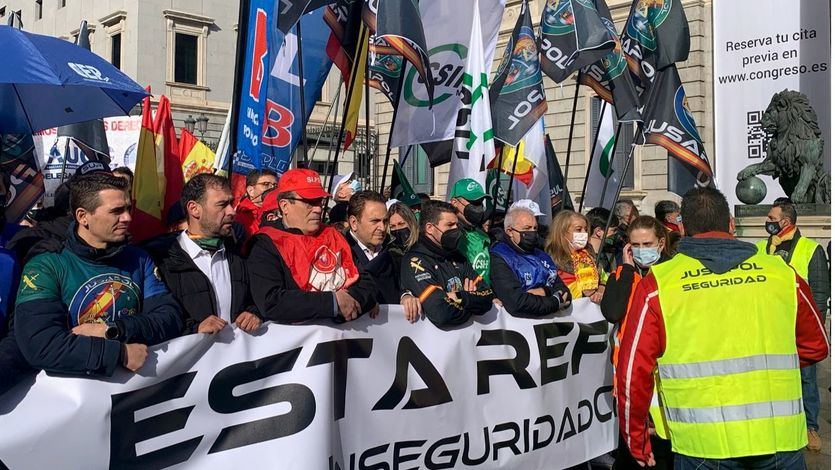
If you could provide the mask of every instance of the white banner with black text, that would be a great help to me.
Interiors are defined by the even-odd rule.
[[[479,468],[558,469],[581,463],[616,448],[617,425],[612,396],[609,327],[598,307],[584,299],[574,302],[572,311],[541,319],[516,318],[497,308],[464,326],[441,330],[424,319],[409,325],[399,306],[381,306],[381,315],[344,324],[266,325],[254,336],[229,327],[216,336],[190,335],[152,348],[146,365],[135,375],[122,370],[109,379],[57,377],[43,373],[0,397],[0,466],[15,469],[72,468],[248,468],[252,465],[286,469],[446,469]]]

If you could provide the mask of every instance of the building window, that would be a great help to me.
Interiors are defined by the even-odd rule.
[[[42,19],[43,15],[43,9],[42,0],[35,0],[35,3],[36,17],[38,20]]]
[[[197,84],[198,36],[180,33],[175,33],[175,53],[174,64],[175,68],[174,81],[180,83]]]
[[[6,13],[6,7],[4,6],[2,7],[0,7],[0,19],[5,19]]]
[[[121,68],[122,38],[122,33],[118,33],[111,36],[111,63],[117,68]]]
[[[402,165],[403,172],[413,189],[417,193],[424,193],[432,195],[434,186],[433,177],[433,170],[429,164],[429,161],[426,153],[420,145],[414,145]],[[401,152],[400,155],[404,155],[409,147],[400,147]],[[391,181],[391,176],[393,173],[393,168],[388,168],[389,176],[388,181]]]
[[[61,0],[60,3],[60,8],[62,8],[66,6],[66,0]]]
[[[618,137],[616,147],[612,160],[611,171],[616,175],[623,175],[624,165],[627,157],[630,151],[634,139],[635,129],[633,123],[623,123]],[[603,100],[596,96],[591,98],[591,108],[590,139],[594,139],[597,129],[598,120]],[[623,189],[628,190],[635,188],[634,162],[634,155],[625,175]],[[618,123],[612,112],[614,119],[613,126],[614,130],[618,128]],[[590,148],[594,148],[595,142],[592,140],[589,141]]]

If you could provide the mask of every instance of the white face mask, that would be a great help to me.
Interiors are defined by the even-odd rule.
[[[572,235],[572,239],[570,243],[571,248],[575,250],[579,250],[583,248],[587,245],[588,241],[588,232],[574,232]]]

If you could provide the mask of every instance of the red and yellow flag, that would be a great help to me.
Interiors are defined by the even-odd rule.
[[[182,170],[185,182],[187,182],[194,176],[201,173],[212,173],[215,155],[210,148],[185,129],[181,129],[179,153],[182,160]]]
[[[359,36],[359,45],[354,58],[353,67],[357,69],[352,71],[352,79],[347,87],[348,95],[345,100],[348,106],[346,115],[345,126],[346,133],[345,137],[343,150],[347,150],[350,146],[356,136],[358,122],[363,96],[363,85],[365,81],[365,71],[368,53],[369,29],[363,23]]]
[[[171,113],[171,104],[168,98],[162,94],[158,105],[154,121],[154,131],[158,149],[162,151],[157,153],[157,168],[160,174],[162,197],[162,221],[167,220],[168,210],[180,199],[184,183],[181,159],[179,155],[179,144]]]
[[[136,155],[135,175],[132,188],[133,204],[132,221],[130,227],[130,232],[134,241],[142,241],[165,231],[162,216],[162,194],[159,187],[160,181],[157,169],[157,153],[150,102],[150,97],[146,97],[143,101],[142,110],[142,119]]]
[[[529,187],[533,180],[533,171],[534,165],[526,156],[524,139],[515,147],[506,144],[502,150],[500,171],[508,175],[515,174],[514,179],[522,182]],[[498,168],[500,157],[496,156],[488,165],[489,169]],[[515,169],[514,166],[514,158],[515,160]]]

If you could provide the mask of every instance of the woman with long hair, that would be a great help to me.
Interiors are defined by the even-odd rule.
[[[385,250],[386,256],[390,256],[394,267],[394,274],[396,285],[400,286],[400,268],[404,255],[417,241],[419,234],[418,222],[412,210],[402,202],[394,202],[388,209],[384,220],[390,236],[390,241]],[[401,292],[400,304],[403,305],[406,318],[411,322],[415,322],[419,318],[421,311],[420,303],[415,296],[420,294],[416,293],[411,295]]]
[[[600,277],[592,251],[588,244],[588,221],[583,215],[569,210],[564,210],[559,212],[552,222],[545,248],[546,252],[551,256],[557,266],[559,276],[569,288],[573,298],[588,297],[595,303],[600,303],[603,297],[604,287],[600,282]]]
[[[626,318],[633,292],[642,278],[646,275],[652,266],[665,262],[671,258],[668,230],[654,217],[642,215],[629,224],[626,231],[629,243],[623,248],[623,262],[608,279],[607,286],[601,304],[601,309],[605,318],[612,323],[618,324],[613,355],[613,365],[617,368],[619,347],[622,336],[622,325],[626,324]],[[650,409],[656,431],[651,438],[652,449],[656,460],[656,467],[672,469],[673,463],[671,447],[660,418],[660,410],[657,406]],[[625,442],[621,437],[616,457],[615,468],[632,469],[641,468],[630,454]],[[615,397],[618,393],[617,383],[614,388]]]

